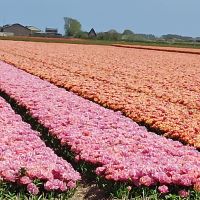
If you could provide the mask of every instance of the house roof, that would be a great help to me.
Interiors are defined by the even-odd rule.
[[[20,26],[28,30],[31,30],[26,27],[18,23],[14,23],[16,24],[8,24],[3,26],[3,28],[9,28],[7,27],[17,26],[15,25]]]
[[[7,25],[3,25],[3,29],[4,28],[11,26],[13,24],[5,24]]]
[[[58,29],[54,28],[46,28],[46,31],[58,31]]]
[[[41,32],[42,31],[38,28],[34,26],[26,26],[29,30],[37,32]]]
[[[92,34],[96,36],[97,35],[93,27],[88,34],[88,35],[92,35]]]

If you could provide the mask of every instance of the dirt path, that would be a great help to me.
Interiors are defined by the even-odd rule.
[[[70,199],[71,200],[112,200],[112,198],[109,198],[105,193],[105,191],[104,191],[97,186],[96,184],[88,183],[81,183],[78,187],[75,193]]]

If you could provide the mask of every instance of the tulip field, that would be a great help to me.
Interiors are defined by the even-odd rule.
[[[101,179],[104,185],[111,183],[120,185],[116,193],[118,198],[126,194],[123,198],[142,199],[200,199],[200,111],[200,78],[199,57],[198,53],[193,54],[185,50],[181,52],[167,52],[164,48],[160,51],[156,50],[126,48],[122,47],[86,45],[58,44],[4,41],[0,41],[0,131],[1,135],[0,140],[0,181],[22,187],[31,195],[38,195],[42,192],[54,192],[63,194],[75,189],[84,178],[84,170],[80,170],[74,163],[86,163],[85,167],[92,166],[93,179]],[[68,160],[58,156],[54,150],[42,139],[41,132],[32,129],[32,124],[22,121],[25,117],[15,113],[22,108],[28,115],[48,131],[49,136],[56,139],[63,147],[69,150],[74,157]],[[8,104],[12,101],[13,108]]]
[[[0,59],[17,67],[67,89],[85,98],[89,99],[114,110],[118,110],[122,112],[127,116],[135,121],[149,126],[162,132],[166,137],[178,139],[186,144],[192,145],[198,148],[200,147],[200,116],[199,112],[200,106],[200,98],[199,94],[200,88],[199,74],[200,72],[199,68],[200,56],[191,54],[184,54],[165,52],[99,46],[75,45],[52,44],[3,41],[0,41]]]
[[[9,182],[16,182],[27,187],[27,190],[31,193],[35,195],[39,193],[39,189],[34,182],[39,180],[45,186],[43,186],[47,191],[56,190],[66,191],[75,187],[78,180],[80,180],[80,176],[78,172],[75,171],[69,163],[57,156],[55,154],[52,149],[46,147],[43,141],[39,138],[38,133],[33,131],[29,125],[23,122],[20,116],[15,114],[15,112],[11,109],[10,105],[6,103],[4,99],[0,98],[0,130],[1,134],[0,143],[0,167],[1,181],[3,180]]]

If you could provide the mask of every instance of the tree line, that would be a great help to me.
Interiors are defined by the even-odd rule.
[[[142,34],[134,33],[132,30],[126,29],[121,33],[120,33],[114,29],[111,29],[105,32],[99,32],[95,37],[95,39],[102,40],[106,40],[119,41],[123,40],[124,41],[170,41],[186,41],[190,42],[195,41],[200,41],[200,38],[194,38],[186,36],[171,34],[162,35],[161,37],[156,37],[155,35],[151,34]],[[82,31],[82,26],[80,22],[76,19],[75,19],[68,17],[64,17],[65,24],[64,27],[65,33],[65,37],[70,37],[86,39],[91,38],[91,39],[94,37],[90,37],[86,31]]]

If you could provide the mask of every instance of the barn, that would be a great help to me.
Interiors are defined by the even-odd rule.
[[[28,28],[20,24],[16,23],[17,24],[7,25],[3,26],[3,32],[12,33],[16,36],[30,36],[31,34],[31,30]]]

